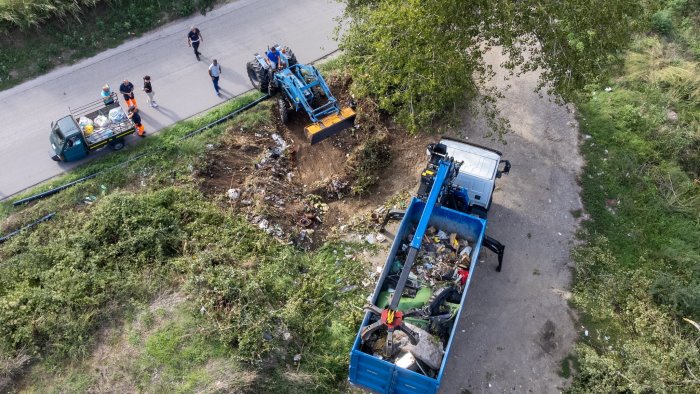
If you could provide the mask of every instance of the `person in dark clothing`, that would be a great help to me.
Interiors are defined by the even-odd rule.
[[[123,96],[127,107],[132,107],[130,106],[138,107],[135,99],[134,90],[134,86],[129,80],[125,78],[119,88],[120,92]]]
[[[141,137],[145,137],[145,133],[141,118],[139,112],[138,108],[134,106],[130,106],[128,112],[128,118],[132,120],[136,127],[137,135]]]
[[[151,80],[150,76],[146,75],[143,79],[143,90],[148,96],[148,101],[153,108],[155,108],[158,106],[154,99],[155,92],[154,91],[152,87]]]
[[[194,26],[192,26],[188,34],[188,46],[193,47],[195,55],[198,61],[200,60],[200,56],[201,54],[198,50],[199,45],[203,41],[203,37],[199,29]]]

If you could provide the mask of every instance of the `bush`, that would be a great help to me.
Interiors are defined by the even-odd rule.
[[[65,212],[26,236],[13,238],[0,251],[0,333],[0,350],[11,353],[18,349],[24,349],[32,355],[45,354],[73,357],[86,354],[90,345],[90,333],[101,324],[104,318],[113,316],[112,310],[125,302],[142,300],[165,283],[162,279],[170,269],[165,263],[172,257],[180,253],[182,242],[195,235],[188,225],[197,219],[202,210],[192,192],[167,188],[159,191],[136,194],[120,192],[109,195],[93,207],[73,214]]]
[[[665,9],[657,12],[652,15],[651,22],[653,31],[659,34],[670,36],[674,29],[673,24],[672,18],[670,10]]]

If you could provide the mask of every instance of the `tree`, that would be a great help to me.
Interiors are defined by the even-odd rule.
[[[629,43],[632,34],[639,27],[637,21],[643,9],[637,0],[472,0],[468,1],[446,0],[342,0],[346,5],[344,21],[346,25],[340,40],[353,80],[353,91],[360,96],[370,95],[376,98],[381,109],[397,115],[397,119],[412,130],[426,126],[466,103],[478,94],[491,103],[499,93],[484,84],[494,75],[484,60],[484,55],[495,46],[502,48],[508,59],[504,66],[514,72],[542,69],[540,86],[567,98],[587,83],[595,82],[606,76]]]

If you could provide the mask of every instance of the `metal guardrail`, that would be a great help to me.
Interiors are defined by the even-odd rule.
[[[36,221],[19,229],[12,232],[4,236],[0,237],[0,244],[1,244],[8,240],[15,235],[19,234],[22,231],[35,226],[43,222],[51,219],[56,213],[57,212],[53,212],[48,214]]]

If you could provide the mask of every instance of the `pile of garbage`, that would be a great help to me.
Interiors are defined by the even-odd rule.
[[[461,301],[462,293],[468,277],[471,260],[472,248],[468,240],[455,233],[447,233],[432,227],[427,229],[398,306],[398,311],[420,310],[420,314],[404,318],[404,324],[419,335],[419,343],[411,346],[406,335],[397,330],[393,332],[394,346],[390,349],[385,348],[387,335],[385,330],[377,331],[362,346],[362,350],[379,358],[430,377],[437,376],[452,330]],[[405,262],[413,235],[414,230],[409,232],[402,241],[376,301],[377,308],[385,309],[391,301]]]
[[[128,117],[124,112],[121,107],[117,107],[110,110],[107,116],[101,114],[92,119],[85,116],[80,117],[78,121],[79,126],[88,143],[93,144],[104,140],[111,137],[115,134],[114,128],[119,129],[120,124],[127,121]]]
[[[421,249],[412,270],[415,275],[434,287],[444,281],[454,281],[457,286],[464,286],[466,281],[471,260],[472,249],[467,239],[462,239],[455,233],[449,233],[431,227],[426,230]],[[408,247],[410,239],[401,246],[404,252]]]

